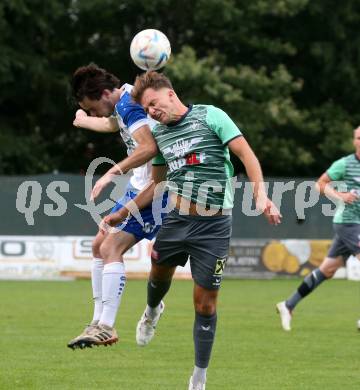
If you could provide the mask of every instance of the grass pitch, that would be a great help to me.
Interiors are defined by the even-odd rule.
[[[192,281],[175,281],[166,299],[166,310],[160,322],[153,342],[143,349],[135,344],[135,326],[145,306],[146,281],[128,281],[117,321],[120,342],[114,346],[72,351],[65,346],[69,340],[80,333],[91,317],[90,281],[71,282],[0,282],[0,389],[37,389],[160,390],[187,389],[193,363],[192,327],[193,319],[192,296]],[[278,390],[353,389],[360,389],[360,335],[355,326],[360,313],[360,284],[355,282],[333,280],[325,283],[297,307],[293,322],[293,329],[289,334],[281,330],[279,318],[275,312],[275,303],[286,297],[297,287],[299,280],[251,281],[224,280],[220,295],[218,313],[218,329],[208,376],[207,390],[218,389],[242,389],[249,390],[274,389]]]

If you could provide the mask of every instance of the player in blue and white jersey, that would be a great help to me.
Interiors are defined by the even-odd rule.
[[[135,168],[127,186],[124,197],[118,201],[111,213],[120,209],[150,182],[151,174],[151,163],[147,162],[159,152],[150,129],[155,123],[152,119],[147,116],[142,106],[132,101],[130,93],[133,86],[127,84],[121,85],[120,81],[112,74],[94,64],[78,68],[75,72],[72,81],[72,89],[73,95],[81,108],[76,113],[76,117],[73,123],[76,127],[86,128],[97,132],[111,132],[120,131],[121,136],[127,148],[128,157],[112,167],[102,178],[97,181],[92,191],[92,198],[96,198],[105,186],[111,182],[115,175],[127,173],[130,169]],[[151,240],[155,235],[160,226],[156,224],[151,206],[141,212],[142,224],[131,215],[117,232],[104,234],[99,231],[93,242],[93,261],[91,273],[94,305],[94,312],[92,321],[82,334],[69,342],[68,347],[73,348],[82,348],[94,345],[108,345],[117,341],[118,337],[114,325],[126,281],[125,269],[123,259],[123,254],[136,243],[144,238]],[[166,201],[165,196],[162,203],[161,208]]]

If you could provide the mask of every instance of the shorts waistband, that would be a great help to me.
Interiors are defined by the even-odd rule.
[[[221,220],[221,219],[225,220],[230,218],[230,220],[232,216],[231,212],[226,214],[205,215],[195,215],[180,213],[180,211],[178,208],[174,208],[169,214],[169,215],[174,214],[180,217],[193,220],[210,220],[212,221],[217,220]]]
[[[211,209],[211,204],[209,207],[207,206],[195,203],[188,199],[184,198],[177,194],[171,192],[170,199],[171,205],[178,210],[178,215],[191,216],[207,217],[212,218],[220,216],[227,216],[232,215],[232,208],[226,209],[217,206],[213,206],[214,210]]]

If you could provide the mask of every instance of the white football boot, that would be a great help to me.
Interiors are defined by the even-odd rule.
[[[165,308],[165,304],[162,300],[160,303],[160,309],[158,315],[153,319],[148,318],[146,314],[146,309],[144,312],[140,320],[137,325],[136,332],[136,341],[139,346],[144,346],[148,344],[152,339],[154,337],[156,326]]]
[[[200,383],[199,383],[195,386],[193,385],[192,380],[192,376],[191,376],[189,381],[189,385],[188,390],[205,390],[205,382],[204,384]]]
[[[290,310],[287,307],[284,300],[276,305],[276,309],[279,314],[280,315],[282,328],[286,331],[290,331],[291,329],[291,324],[292,314]]]
[[[360,332],[360,318],[357,322],[357,328]]]

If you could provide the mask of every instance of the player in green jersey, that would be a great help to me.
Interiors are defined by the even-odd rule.
[[[326,193],[327,196],[343,203],[343,207],[338,207],[333,220],[335,235],[330,249],[327,255],[319,267],[307,275],[294,294],[285,301],[278,303],[276,306],[281,318],[281,323],[284,330],[291,331],[291,326],[292,312],[297,304],[325,280],[332,278],[335,273],[340,267],[344,266],[349,256],[354,255],[360,259],[360,204],[359,200],[360,190],[360,126],[353,131],[353,142],[355,149],[355,153],[342,158],[334,162],[326,172],[318,179],[316,187],[322,194]],[[330,182],[341,182],[344,187],[344,192],[338,191],[330,185]]]
[[[173,209],[165,219],[156,239],[152,253],[152,265],[148,285],[147,306],[137,326],[136,339],[138,344],[144,346],[153,338],[157,323],[164,309],[163,298],[169,289],[173,275],[177,266],[184,266],[189,258],[194,285],[193,297],[195,312],[195,318],[193,332],[195,351],[195,365],[188,389],[205,389],[206,374],[215,335],[217,315],[216,310],[218,292],[227,258],[231,231],[231,210],[233,206],[233,190],[232,181],[233,169],[229,156],[229,149],[237,155],[244,165],[248,176],[253,185],[255,199],[257,206],[273,225],[279,223],[281,216],[276,208],[266,195],[261,168],[257,158],[238,128],[225,112],[213,106],[205,105],[186,106],[181,102],[168,79],[163,75],[153,71],[139,76],[136,80],[132,94],[135,101],[141,104],[151,117],[159,122],[152,131],[159,149],[159,154],[153,161],[153,182],[123,209],[105,219],[103,225],[108,224],[114,226],[125,218],[129,211],[133,214],[137,214],[136,209],[141,209],[151,202],[160,182],[167,180],[166,184]]]

